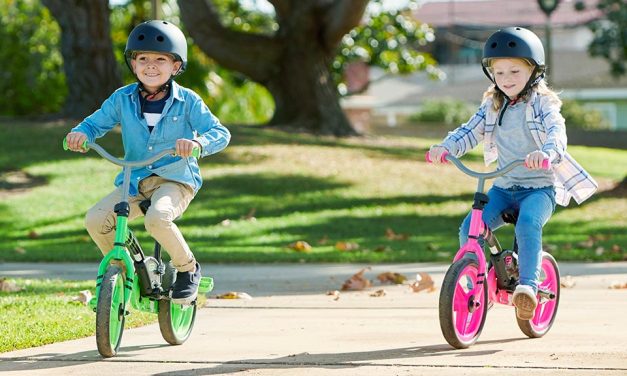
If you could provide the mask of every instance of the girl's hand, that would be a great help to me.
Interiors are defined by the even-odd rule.
[[[193,148],[196,147],[201,148],[200,144],[197,142],[192,140],[186,139],[178,139],[176,142],[176,154],[184,158],[191,157],[192,155]]]
[[[82,148],[83,143],[87,140],[87,136],[80,132],[71,132],[66,135],[66,140],[68,148],[72,151],[77,152],[85,153],[88,151]]]
[[[438,164],[442,163],[446,163],[446,161],[442,161],[442,156],[446,153],[448,153],[448,150],[442,146],[438,145],[432,145],[429,151],[429,157],[432,163]]]
[[[545,153],[539,150],[533,152],[528,154],[525,159],[525,163],[527,167],[528,168],[533,170],[536,169],[541,169],[544,160],[549,158],[549,156]]]

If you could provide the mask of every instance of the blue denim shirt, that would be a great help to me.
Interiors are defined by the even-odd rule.
[[[91,143],[104,135],[118,124],[120,124],[125,153],[124,159],[131,161],[147,159],[166,149],[175,147],[176,139],[183,138],[195,140],[202,146],[201,158],[222,151],[230,142],[230,133],[210,111],[201,98],[191,90],[183,87],[172,81],[171,94],[166,103],[161,118],[153,130],[149,132],[147,123],[140,112],[138,84],[134,83],[118,89],[104,102],[100,108],[71,130],[75,132],[83,132]],[[166,179],[182,183],[191,187],[195,193],[200,189],[202,182],[198,162],[194,157],[184,158],[167,155],[151,165],[132,169],[129,195],[134,196],[138,194],[138,185],[141,180],[153,174],[158,175]],[[119,173],[115,179],[115,186],[122,185],[123,174]]]

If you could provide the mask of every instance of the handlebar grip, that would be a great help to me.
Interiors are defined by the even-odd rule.
[[[70,150],[67,144],[67,140],[65,137],[63,140],[63,149],[66,151]],[[88,141],[86,139],[81,146],[85,151],[89,150],[89,148],[87,146]]]
[[[441,154],[440,160],[442,163],[446,163],[448,162],[446,158],[446,157],[449,153],[445,151],[442,155]],[[430,153],[428,150],[425,155],[425,159],[427,163],[433,163],[433,162],[430,157]]]
[[[542,161],[541,169],[545,170],[549,170],[550,168],[550,162],[548,158]],[[529,168],[528,164],[525,162],[524,166],[527,168]]]

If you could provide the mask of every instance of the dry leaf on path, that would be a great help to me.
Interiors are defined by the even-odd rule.
[[[310,244],[305,241],[299,240],[288,245],[289,248],[295,251],[300,252],[307,252],[311,251],[312,248]]]
[[[362,290],[366,288],[371,286],[371,282],[368,279],[364,278],[363,274],[366,270],[370,270],[372,268],[367,267],[355,274],[349,279],[345,281],[341,288],[342,291],[349,290]]]
[[[385,272],[378,275],[377,278],[381,283],[385,283],[402,284],[407,280],[407,277],[399,273],[391,272]]]
[[[561,278],[560,279],[560,286],[564,288],[572,288],[575,286],[576,282],[572,276],[568,275]]]
[[[327,291],[326,294],[328,296],[333,296],[334,298],[333,300],[337,301],[340,297],[340,291],[338,290],[334,290],[332,291]]]
[[[227,292],[220,295],[215,296],[216,299],[244,299],[249,300],[253,298],[248,294],[244,292],[238,292],[230,291],[232,292]]]
[[[386,295],[386,293],[384,289],[380,289],[374,292],[369,295],[371,297],[382,297]]]
[[[434,287],[434,282],[430,275],[424,272],[419,272],[416,278],[416,282],[414,282],[409,286],[413,292],[419,292],[425,290],[428,292],[432,292],[436,290],[435,285]]]

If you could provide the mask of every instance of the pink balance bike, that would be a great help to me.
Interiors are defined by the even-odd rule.
[[[495,178],[504,174],[516,167],[525,164],[523,160],[515,161],[499,170],[483,173],[470,170],[451,154],[444,154],[441,159],[452,162],[456,167],[469,176],[478,178],[478,188],[474,196],[468,240],[458,251],[443,280],[439,300],[439,318],[441,330],[447,342],[456,349],[467,348],[476,342],[480,335],[485,322],[488,310],[496,303],[512,306],[513,293],[518,283],[518,250],[515,237],[512,250],[502,249],[496,237],[482,220],[483,210],[488,201],[488,197],[484,192],[484,180]],[[522,332],[530,338],[539,338],[546,334],[551,328],[556,316],[560,294],[560,277],[557,261],[549,254],[543,251],[537,297],[538,305],[531,320],[521,320],[517,318],[517,323]],[[502,215],[505,222],[515,224],[517,219],[517,213],[507,209]],[[486,243],[490,250],[490,257],[487,261],[481,243]],[[545,160],[542,168],[549,169],[549,160]],[[425,158],[430,162],[429,152]]]

